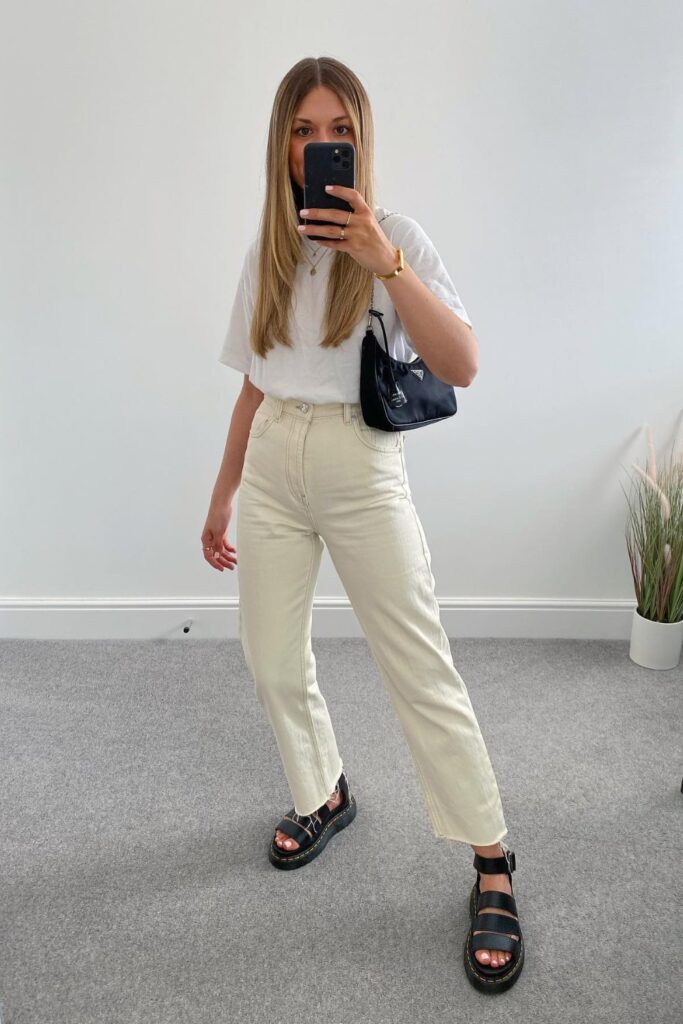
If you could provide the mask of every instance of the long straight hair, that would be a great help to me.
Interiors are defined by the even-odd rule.
[[[289,328],[292,289],[297,265],[301,258],[303,241],[297,229],[299,218],[289,167],[290,136],[296,111],[309,91],[316,86],[326,86],[338,95],[353,126],[356,154],[356,189],[374,212],[374,127],[369,99],[361,82],[347,66],[332,57],[303,58],[289,70],[278,87],[271,114],[266,155],[266,195],[259,227],[258,276],[250,335],[251,348],[262,358],[276,343],[293,346]],[[335,348],[349,336],[368,308],[371,300],[373,275],[346,252],[333,251],[325,307],[322,348]]]

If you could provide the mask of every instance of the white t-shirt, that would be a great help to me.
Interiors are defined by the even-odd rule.
[[[311,262],[302,257],[296,271],[290,326],[293,348],[276,343],[264,359],[252,351],[249,340],[249,329],[254,306],[258,267],[258,236],[250,245],[245,256],[227,331],[218,361],[250,376],[252,383],[264,393],[284,399],[295,398],[314,403],[337,402],[360,402],[360,368],[361,346],[367,325],[367,309],[351,334],[337,348],[320,348],[327,285],[333,250],[302,236],[302,243]],[[393,246],[403,248],[405,260],[430,290],[471,327],[471,322],[435,246],[418,222],[408,216],[375,206],[377,221],[390,214],[380,226]],[[383,282],[374,278],[374,308],[382,312],[391,356],[404,362],[418,358]],[[372,329],[383,346],[383,336],[378,318],[372,316]],[[311,275],[311,263],[316,265],[316,275]]]

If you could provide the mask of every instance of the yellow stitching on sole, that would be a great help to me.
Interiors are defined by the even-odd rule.
[[[472,969],[472,973],[476,975],[477,979],[487,984],[495,985],[513,976],[521,966],[522,962],[523,940],[519,939],[519,949],[518,958],[511,961],[513,966],[507,971],[498,975],[489,977],[481,974],[477,968],[484,965],[479,965],[477,961],[473,962],[471,954],[470,937],[468,933],[466,944],[466,952],[468,961]]]

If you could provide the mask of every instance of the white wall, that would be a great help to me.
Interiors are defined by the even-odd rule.
[[[268,2],[241,8],[212,0],[191,4],[164,1],[28,2],[6,8],[0,47],[2,126],[1,434],[0,627],[4,636],[175,636],[187,615],[197,620],[193,635],[234,633],[238,574],[215,572],[201,558],[200,535],[241,376],[216,362],[243,254],[257,222],[263,194],[267,122],[276,85],[301,56],[331,54],[351,65],[368,88],[377,122],[377,201],[418,218],[438,246],[472,319],[481,346],[480,373],[471,388],[460,391],[457,417],[408,435],[406,448],[412,491],[429,540],[444,622],[450,634],[628,636],[633,596],[624,541],[626,466],[645,457],[644,423],[651,424],[661,452],[681,427],[683,371],[682,213],[683,209],[683,14],[679,3],[565,0],[320,5]],[[317,590],[316,632],[355,632],[341,584],[325,552]]]

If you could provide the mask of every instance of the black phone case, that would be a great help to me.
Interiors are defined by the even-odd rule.
[[[352,207],[346,200],[325,192],[325,184],[337,184],[355,189],[355,148],[352,143],[341,139],[334,143],[320,143],[310,142],[304,148],[304,208],[333,208],[351,212]],[[330,236],[306,234],[310,240],[330,241]],[[334,222],[304,218],[306,224],[330,224]],[[341,226],[335,223],[336,229]]]

